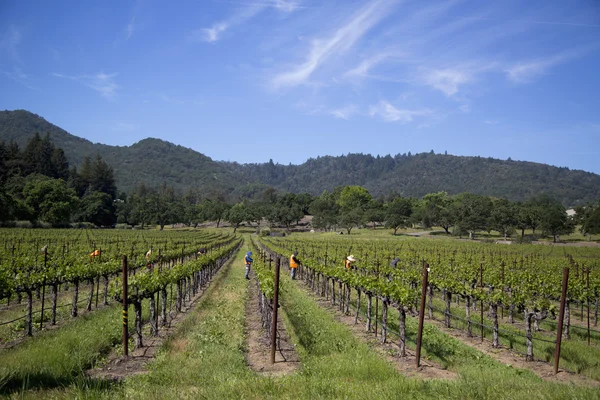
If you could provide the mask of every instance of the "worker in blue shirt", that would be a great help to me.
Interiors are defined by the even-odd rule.
[[[250,269],[252,262],[253,264],[253,259],[251,258],[252,254],[252,253],[250,250],[246,255],[244,259],[245,263],[245,279],[250,279],[249,276]]]

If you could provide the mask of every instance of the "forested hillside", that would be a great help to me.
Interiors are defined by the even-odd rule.
[[[63,148],[70,164],[79,166],[84,158],[99,155],[114,168],[115,178],[119,190],[130,192],[140,182],[155,188],[163,182],[181,191],[193,186],[207,193],[220,193],[237,197],[250,195],[268,185],[280,190],[298,193],[307,192],[318,196],[325,190],[331,191],[337,186],[360,185],[366,188],[376,197],[393,193],[408,197],[420,197],[428,193],[444,191],[450,194],[469,193],[506,198],[513,201],[523,201],[543,191],[567,206],[576,206],[596,201],[600,196],[600,175],[582,171],[529,162],[428,153],[415,154],[403,153],[404,149],[397,149],[398,155],[385,157],[357,154],[336,157],[326,156],[311,159],[300,165],[282,165],[271,162],[260,164],[245,164],[218,162],[196,151],[156,139],[146,139],[129,146],[112,146],[93,143],[70,134],[39,116],[23,110],[0,112],[0,141],[7,143],[12,140],[22,147],[36,132],[43,136],[48,133],[52,142],[58,147]]]

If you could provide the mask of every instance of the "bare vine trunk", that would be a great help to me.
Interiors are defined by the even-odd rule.
[[[571,338],[570,337],[570,309],[569,300],[568,297],[565,306],[565,319],[563,329],[563,337],[567,339]]]
[[[135,317],[136,339],[135,345],[137,349],[143,347],[142,334],[142,306],[140,301],[136,301],[132,304],[134,305]]]
[[[400,356],[405,358],[406,354],[406,314],[405,307],[401,305],[399,308],[399,330],[400,342],[399,347],[400,345]]]
[[[371,331],[372,321],[372,294],[369,292],[367,292],[368,303],[367,304],[367,314],[366,331],[369,332]]]
[[[498,315],[498,304],[496,303],[492,303],[491,308],[492,315],[491,316],[493,319],[493,341],[492,345],[495,349],[499,347],[499,336]]]
[[[77,317],[78,313],[77,303],[78,303],[79,286],[79,282],[80,281],[76,280],[74,282],[73,297],[71,313],[71,315],[73,318]]]
[[[52,304],[51,309],[52,309],[51,316],[51,325],[55,325],[56,323],[57,300],[58,290],[58,285],[55,283],[51,285],[51,300]]]
[[[471,296],[466,296],[465,310],[466,314],[467,324],[467,333],[468,337],[472,337],[473,336],[472,331],[471,310]]]
[[[445,300],[446,304],[445,315],[445,324],[447,328],[451,328],[451,314],[450,310],[451,304],[452,294],[449,290],[444,290]]]
[[[532,330],[531,323],[534,316],[534,314],[529,312],[526,309],[525,313],[526,335],[527,350],[526,357],[526,361],[533,361],[533,351]]]
[[[361,290],[359,289],[357,289],[358,294],[357,301],[357,308],[355,318],[355,324],[357,324],[360,310],[361,300]]]
[[[387,298],[383,298],[382,305],[382,324],[381,339],[381,343],[386,343],[387,341],[387,330],[388,308],[388,304],[389,302]]]

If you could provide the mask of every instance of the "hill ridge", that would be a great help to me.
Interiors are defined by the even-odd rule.
[[[341,185],[362,185],[376,196],[394,193],[409,197],[420,197],[430,192],[446,191],[450,194],[468,192],[520,201],[543,192],[553,195],[566,206],[574,206],[596,201],[600,196],[600,175],[589,172],[530,161],[502,160],[490,157],[426,153],[376,156],[361,153],[333,156],[326,155],[308,159],[302,164],[281,165],[272,162],[243,164],[227,161],[217,161],[193,149],[158,138],[145,138],[127,146],[118,146],[96,143],[73,135],[38,115],[25,110],[0,111],[0,141],[15,140],[22,148],[33,133],[48,134],[55,145],[63,148],[70,163],[80,165],[84,157],[99,154],[113,167],[119,190],[132,191],[139,182],[155,187],[164,182],[182,190],[194,186],[209,194],[219,194],[237,198],[254,194],[268,186],[297,193],[306,192],[316,195]]]

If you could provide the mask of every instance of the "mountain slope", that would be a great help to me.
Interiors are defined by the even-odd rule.
[[[120,191],[129,191],[134,189],[139,182],[155,187],[164,182],[181,190],[193,186],[220,192],[230,192],[240,184],[227,168],[196,151],[158,139],[147,138],[130,146],[113,146],[93,143],[85,139],[77,137],[50,123],[41,117],[24,110],[15,111],[0,111],[0,141],[8,142],[13,139],[23,149],[29,139],[37,131],[42,137],[48,132],[53,143],[64,150],[68,160],[73,165],[80,165],[85,157],[95,157],[97,153],[110,165],[114,168],[116,183]]]
[[[193,186],[198,187],[205,193],[217,192],[236,195],[255,192],[266,184],[281,190],[299,193],[306,192],[316,195],[341,185],[362,185],[374,195],[385,195],[393,192],[406,196],[420,197],[424,194],[443,190],[451,194],[465,192],[507,198],[514,201],[520,201],[544,192],[558,199],[566,206],[575,206],[600,199],[600,175],[582,171],[529,162],[425,153],[413,155],[401,154],[383,157],[359,154],[336,157],[327,156],[310,159],[301,165],[257,164],[245,164],[218,162],[196,151],[158,139],[145,139],[131,146],[112,146],[94,143],[74,136],[36,115],[24,110],[0,112],[0,141],[15,140],[22,148],[36,131],[44,136],[47,132],[56,146],[63,148],[70,162],[78,166],[85,156],[101,155],[114,169],[119,190],[130,191],[140,182],[156,187],[164,182],[181,190]]]

